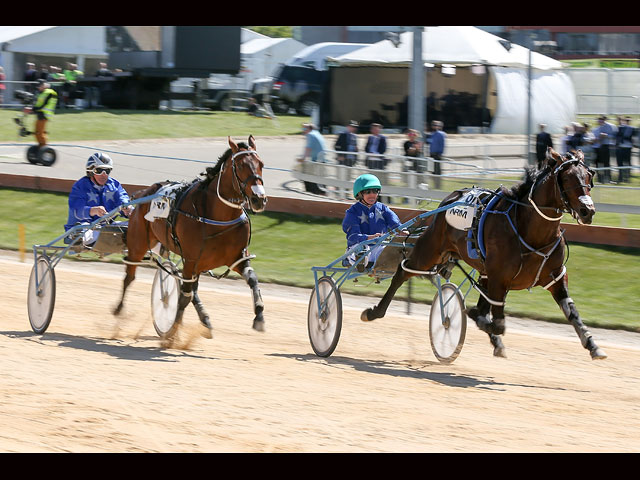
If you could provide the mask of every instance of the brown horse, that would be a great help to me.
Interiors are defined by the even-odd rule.
[[[208,328],[206,336],[210,338],[211,324],[197,293],[199,277],[201,273],[223,266],[229,267],[243,276],[253,292],[254,312],[253,329],[264,331],[263,304],[256,275],[250,264],[248,249],[251,234],[249,220],[244,210],[247,206],[253,213],[263,212],[267,201],[262,178],[263,163],[257,154],[254,138],[250,136],[247,143],[236,144],[229,138],[229,148],[219,159],[217,165],[207,168],[205,179],[195,179],[175,201],[168,218],[156,218],[151,222],[144,218],[151,208],[149,203],[140,204],[134,211],[129,220],[127,236],[127,264],[121,300],[113,314],[119,314],[123,306],[127,288],[135,278],[136,266],[157,243],[183,257],[182,284],[176,317],[176,323],[180,321],[187,304],[193,302],[201,322]],[[152,195],[164,185],[157,183],[135,195],[136,199]]]
[[[560,223],[563,212],[571,213],[578,223],[589,225],[596,210],[590,196],[594,172],[586,165],[581,150],[562,156],[549,147],[546,160],[540,170],[528,169],[524,180],[510,189],[502,187],[491,194],[493,198],[486,206],[480,241],[484,243],[484,254],[476,255],[470,254],[467,243],[468,232],[452,227],[446,220],[444,211],[435,215],[431,224],[418,239],[409,256],[396,271],[390,286],[378,305],[363,312],[360,319],[368,321],[383,317],[398,288],[410,277],[426,273],[434,267],[438,269],[449,262],[461,259],[480,273],[478,289],[481,294],[476,306],[466,311],[480,329],[488,333],[496,356],[507,356],[500,336],[505,332],[504,306],[507,293],[511,290],[519,290],[542,286],[549,291],[578,335],[584,348],[588,349],[593,359],[604,359],[607,355],[596,344],[591,334],[584,325],[568,292],[568,279],[565,266],[565,242]],[[445,206],[459,200],[467,191],[455,191],[444,199],[440,205]]]

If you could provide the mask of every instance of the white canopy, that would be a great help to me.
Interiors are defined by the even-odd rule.
[[[510,44],[499,37],[472,26],[438,26],[436,27],[425,27],[422,36],[423,61],[429,63],[459,65],[481,64],[491,66],[524,67],[529,65],[529,49],[515,44]],[[412,63],[413,51],[413,32],[405,32],[400,35],[401,42],[397,48],[390,40],[384,40],[334,59],[339,66],[406,66]],[[559,69],[563,67],[562,63],[544,55],[532,52],[532,67],[541,70]],[[510,47],[508,51],[505,45]]]

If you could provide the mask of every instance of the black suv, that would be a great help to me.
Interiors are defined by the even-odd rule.
[[[321,71],[310,67],[302,66],[284,65],[275,73],[271,86],[271,104],[275,113],[287,113],[291,107],[300,115],[311,115],[314,108],[319,107],[323,89],[327,80],[329,72],[325,70]]]

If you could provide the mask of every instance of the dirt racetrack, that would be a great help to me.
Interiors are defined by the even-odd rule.
[[[57,287],[56,306],[51,326],[43,336],[31,332],[26,309],[27,285],[32,263],[29,253],[23,264],[13,252],[0,255],[2,322],[0,333],[1,374],[0,379],[0,451],[7,452],[639,452],[640,446],[640,344],[637,334],[595,335],[610,357],[594,363],[570,329],[548,330],[537,322],[508,323],[505,341],[509,358],[494,358],[486,335],[470,324],[461,356],[451,365],[439,364],[430,350],[426,312],[408,317],[398,307],[384,319],[371,323],[360,322],[359,314],[373,299],[346,300],[342,335],[335,353],[326,360],[315,356],[307,339],[306,318],[309,292],[263,285],[267,332],[261,333],[251,330],[252,310],[250,293],[244,282],[204,279],[199,290],[214,323],[214,339],[201,338],[194,308],[189,306],[177,344],[163,346],[152,325],[149,296],[152,270],[143,271],[130,289],[125,315],[118,320],[109,313],[120,293],[124,267],[64,261],[56,267]]]

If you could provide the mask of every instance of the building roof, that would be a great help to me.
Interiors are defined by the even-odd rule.
[[[55,26],[0,26],[0,43],[7,42],[47,30],[49,29],[56,28]]]

